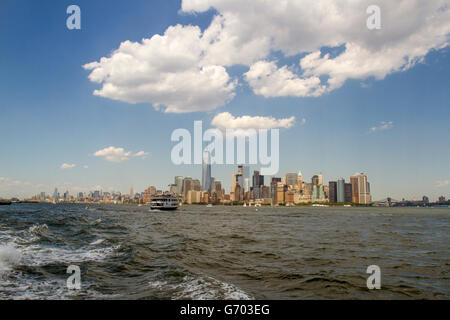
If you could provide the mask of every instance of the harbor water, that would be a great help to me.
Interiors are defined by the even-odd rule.
[[[183,206],[172,212],[152,211],[146,206],[126,205],[55,204],[14,204],[0,207],[0,299],[450,299],[450,257],[449,246],[450,208],[283,207]],[[366,271],[371,264],[381,268],[381,290],[368,290],[366,282],[369,275]],[[81,273],[81,290],[68,290],[66,283],[68,277],[67,268],[71,265],[79,266]]]

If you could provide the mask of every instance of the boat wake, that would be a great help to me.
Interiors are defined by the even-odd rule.
[[[22,256],[20,252],[16,248],[13,244],[6,244],[8,245],[0,246],[0,276],[5,273],[11,270],[15,265],[19,264]]]

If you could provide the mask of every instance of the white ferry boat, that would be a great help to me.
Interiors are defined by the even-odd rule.
[[[151,210],[176,210],[178,207],[178,198],[172,195],[160,195],[162,196],[157,196],[152,198],[152,200],[150,204],[151,208]]]

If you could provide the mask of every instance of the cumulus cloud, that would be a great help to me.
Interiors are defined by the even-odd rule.
[[[94,91],[94,95],[130,103],[152,103],[156,109],[164,107],[165,112],[180,113],[212,110],[227,103],[234,97],[234,90],[236,83],[228,74],[224,66],[207,63],[202,57],[206,42],[199,27],[176,25],[168,28],[163,35],[155,35],[149,39],[143,39],[140,43],[128,41],[123,42],[109,57],[103,57],[99,61],[86,64],[84,68],[91,71],[89,79],[94,82],[102,84],[102,88]]]
[[[440,180],[436,181],[436,186],[439,187],[445,187],[449,185],[450,185],[450,180]]]
[[[212,110],[224,105],[234,98],[237,80],[230,77],[225,67],[244,65],[250,67],[243,77],[257,95],[268,97],[317,97],[341,87],[348,79],[356,79],[360,82],[372,78],[381,80],[390,74],[407,70],[423,60],[427,53],[448,46],[450,29],[450,7],[447,0],[380,0],[376,3],[381,9],[381,30],[369,30],[366,23],[369,16],[365,10],[374,2],[370,0],[353,1],[305,0],[182,0],[181,13],[201,13],[213,8],[216,12],[209,26],[203,31],[197,26],[171,26],[161,35],[154,35],[139,42],[125,41],[108,56],[103,57],[98,61],[85,64],[84,68],[90,71],[89,79],[101,85],[100,89],[93,91],[96,96],[132,103],[151,103],[155,108],[174,113],[181,113]],[[289,66],[274,59],[274,52],[279,58],[298,57],[298,63]]]
[[[382,131],[392,129],[394,125],[392,121],[383,121],[377,126],[375,126],[370,128],[370,132]]]
[[[274,61],[261,61],[252,65],[247,73],[244,74],[244,78],[251,86],[255,94],[261,95],[265,97],[271,97],[294,96],[300,97],[313,96],[319,96],[325,91],[325,87],[322,85],[319,77],[313,76],[306,78],[300,78],[285,66],[280,68],[279,69]]]
[[[126,161],[130,159],[131,153],[132,152],[127,152],[122,148],[118,148],[111,146],[95,152],[94,156],[99,157],[103,157],[106,161],[119,163],[120,162]]]
[[[210,124],[220,129],[262,129],[285,128],[289,128],[293,126],[295,122],[295,117],[293,117],[282,119],[277,119],[273,117],[251,116],[246,115],[240,117],[236,117],[226,111],[215,116]]]
[[[106,161],[118,163],[130,160],[133,157],[144,159],[149,155],[149,153],[142,151],[133,154],[133,152],[129,151],[125,151],[125,149],[123,148],[117,148],[113,146],[111,146],[95,152],[93,156],[99,157],[103,157]]]
[[[72,169],[76,167],[76,165],[75,164],[71,164],[63,163],[60,168],[64,170],[68,169]]]
[[[287,96],[317,96],[340,87],[349,79],[366,79],[372,77],[379,80],[394,72],[407,70],[422,60],[428,52],[448,46],[450,27],[450,8],[447,0],[403,0],[399,1],[381,0],[376,2],[381,9],[382,29],[373,31],[365,27],[368,16],[366,9],[373,3],[369,0],[352,1],[304,0],[267,1],[263,0],[242,1],[238,0],[183,0],[181,9],[185,12],[204,12],[212,8],[220,12],[206,32],[212,38],[211,43],[205,54],[206,59],[227,65],[240,64],[251,65],[250,70],[245,76],[255,93],[266,97]],[[266,61],[271,52],[281,52],[286,56],[307,55],[300,59],[297,67],[302,67],[297,76],[285,66],[275,69],[275,61]],[[332,55],[326,51],[331,48],[342,50],[340,54]],[[323,76],[322,82],[316,80]]]

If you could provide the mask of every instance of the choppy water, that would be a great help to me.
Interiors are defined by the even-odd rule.
[[[450,208],[316,208],[308,207],[286,208],[254,208],[185,206],[174,212],[149,211],[148,207],[113,205],[17,204],[0,208],[0,299],[393,299],[450,299],[450,263],[449,242]],[[374,264],[380,266],[382,274],[382,289],[369,291],[366,286],[366,267]],[[75,291],[66,289],[67,269],[68,265],[78,265],[82,272],[82,291]]]

